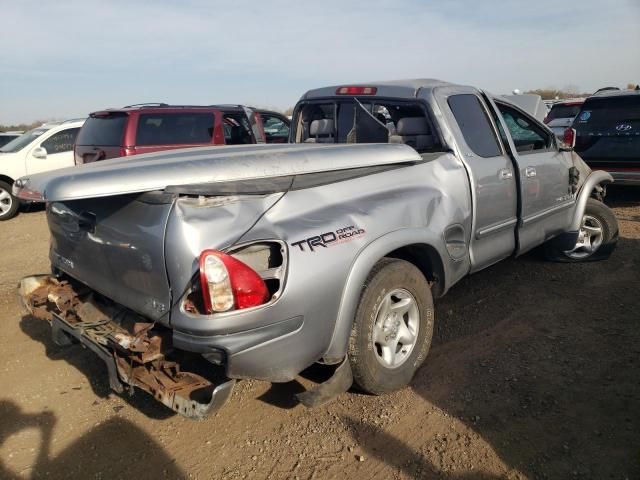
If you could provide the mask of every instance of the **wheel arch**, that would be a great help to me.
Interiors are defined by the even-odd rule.
[[[8,183],[9,185],[13,185],[14,181],[13,179],[8,176],[0,174],[0,181],[2,181]]]
[[[576,205],[569,231],[572,232],[577,232],[580,227],[581,221],[585,211],[588,199],[591,198],[594,191],[600,184],[613,182],[612,176],[607,172],[599,170],[595,170],[590,173],[583,184],[578,194],[576,201]]]
[[[425,276],[432,285],[434,297],[441,296],[446,292],[448,285],[447,265],[443,259],[447,258],[443,240],[436,234],[424,229],[404,229],[389,233],[373,241],[361,250],[352,264],[344,286],[332,337],[329,345],[323,356],[323,360],[327,363],[336,363],[342,360],[346,354],[350,332],[362,291],[362,286],[373,267],[380,259],[387,257],[403,259],[415,265]]]

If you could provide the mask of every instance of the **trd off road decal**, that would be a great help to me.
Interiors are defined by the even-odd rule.
[[[305,252],[307,251],[314,252],[316,247],[321,247],[325,248],[343,243],[348,242],[362,236],[366,233],[365,230],[357,226],[352,225],[327,232],[298,241],[290,243],[292,247],[298,247],[301,251]]]

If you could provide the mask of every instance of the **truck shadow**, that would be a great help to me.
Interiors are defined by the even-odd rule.
[[[433,479],[444,478],[454,480],[498,480],[505,477],[499,477],[478,472],[466,473],[444,473],[431,462],[426,455],[416,450],[402,441],[387,433],[383,429],[348,416],[341,416],[342,420],[358,443],[366,448],[368,454],[382,460],[396,471],[400,471],[410,478],[421,479]]]
[[[25,413],[13,402],[0,399],[0,478],[7,479],[31,478],[73,479],[98,478],[186,478],[185,474],[159,444],[134,424],[121,418],[112,418],[98,425],[68,446],[54,457],[51,456],[56,418],[52,412],[46,411],[34,414]],[[28,429],[38,429],[40,434],[40,444],[33,460],[29,458],[17,458],[19,452],[23,452],[28,449],[15,450],[8,455],[3,447],[9,438]],[[19,473],[5,463],[7,457],[13,457],[11,463],[20,463],[22,468]]]
[[[638,364],[640,337],[637,290],[640,285],[640,241],[622,237],[616,251],[608,261],[568,265],[541,262],[532,256],[504,262],[461,281],[448,295],[436,303],[436,329],[431,351],[423,368],[419,370],[411,385],[416,394],[447,415],[446,423],[457,423],[456,430],[469,432],[490,446],[504,466],[495,468],[516,470],[529,478],[640,478],[637,433],[640,429],[640,370]],[[444,463],[424,448],[432,439],[410,435],[398,439],[376,426],[349,418],[343,419],[369,456],[375,457],[415,478],[483,478],[480,474],[466,475],[440,471],[434,466]],[[451,430],[444,455],[453,466],[456,456],[470,448],[455,444],[456,431]],[[422,420],[418,417],[402,423],[407,430]],[[428,409],[418,404],[418,410],[426,415]]]
[[[605,203],[611,207],[619,207],[640,205],[640,187],[611,185],[607,189],[607,194],[605,198]]]
[[[86,376],[95,395],[101,398],[106,398],[110,395],[118,395],[110,389],[105,365],[101,360],[78,344],[67,347],[61,347],[55,344],[51,337],[51,327],[46,321],[40,320],[30,315],[24,315],[20,322],[20,327],[25,334],[44,345],[46,354],[49,359],[55,361],[62,360],[70,364]],[[136,391],[132,397],[126,393],[118,396],[130,405],[150,418],[157,419],[162,419],[174,416],[174,412],[160,404],[144,392]]]

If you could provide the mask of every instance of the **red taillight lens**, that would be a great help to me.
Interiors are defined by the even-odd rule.
[[[260,305],[268,301],[270,295],[265,283],[259,275],[247,265],[233,257],[217,250],[206,250],[201,253],[199,260],[201,289],[202,289],[204,306],[207,313],[223,312],[235,309],[242,309]]]
[[[576,133],[575,129],[571,128],[567,128],[564,132],[563,137],[563,142],[567,145],[571,147],[575,147]]]
[[[340,87],[336,90],[336,95],[375,95],[377,91],[376,87],[351,86],[350,86],[346,86]]]

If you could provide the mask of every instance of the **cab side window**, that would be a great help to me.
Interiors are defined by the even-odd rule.
[[[448,103],[465,140],[468,146],[476,155],[486,158],[495,157],[501,155],[501,150],[488,116],[478,97],[472,94],[459,94],[448,97]]]
[[[499,110],[503,118],[515,145],[517,152],[524,153],[547,149],[553,146],[551,135],[547,132],[532,119],[518,111],[502,104],[497,104]]]
[[[80,128],[71,128],[56,133],[44,141],[41,145],[41,147],[45,148],[48,155],[72,151],[74,146],[75,140]]]

